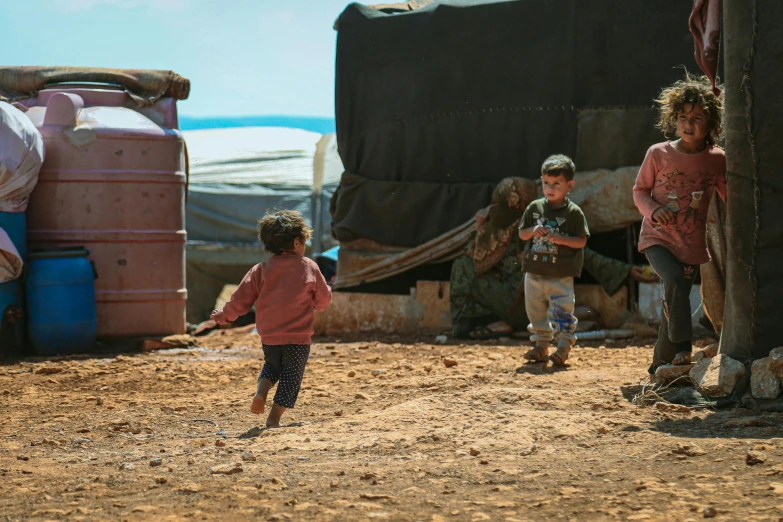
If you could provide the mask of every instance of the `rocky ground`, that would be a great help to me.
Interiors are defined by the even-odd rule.
[[[287,428],[253,431],[265,421],[248,410],[262,356],[257,335],[220,330],[202,341],[202,348],[15,361],[0,366],[0,520],[420,520],[426,521],[535,520],[779,520],[783,514],[783,416],[740,409],[718,412],[677,407],[637,407],[629,400],[638,390],[651,356],[650,344],[581,347],[574,350],[570,367],[561,371],[530,364],[517,373],[525,346],[519,341],[432,345],[433,338],[360,341],[320,339],[314,346],[298,407],[283,418]]]

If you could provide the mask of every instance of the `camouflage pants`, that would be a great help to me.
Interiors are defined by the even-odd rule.
[[[523,278],[520,264],[516,255],[516,249],[512,248],[502,260],[489,272],[481,276],[477,276],[472,259],[465,254],[453,262],[451,277],[451,300],[452,336],[459,338],[468,337],[473,328],[499,320],[506,322],[516,330],[525,330],[529,324],[525,309]],[[630,264],[603,256],[585,247],[584,269],[596,279],[610,295],[616,293],[626,281],[631,268]]]
[[[452,336],[459,338],[467,337],[475,326],[488,324],[493,321],[501,320],[509,324],[516,330],[523,330],[527,327],[528,321],[525,313],[524,300],[520,289],[523,279],[521,268],[516,256],[507,256],[502,260],[488,273],[477,277],[472,259],[466,255],[456,259],[452,266],[450,296],[451,300]]]

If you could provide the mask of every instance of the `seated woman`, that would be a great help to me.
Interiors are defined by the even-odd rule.
[[[450,289],[450,301],[452,324],[452,336],[459,338],[471,338],[480,339],[496,337],[527,329],[528,321],[525,310],[523,277],[519,255],[524,250],[516,232],[519,222],[527,205],[538,196],[535,181],[515,177],[503,179],[494,190],[491,205],[477,213],[477,231],[465,254],[453,262]],[[585,247],[584,252],[584,267],[603,287],[609,295],[616,293],[625,283],[629,275],[637,281],[650,282],[658,279],[646,276],[640,267],[603,256]]]

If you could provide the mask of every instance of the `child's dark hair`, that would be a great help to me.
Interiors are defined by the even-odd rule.
[[[295,239],[299,238],[303,243],[311,238],[312,232],[299,212],[295,211],[284,210],[270,214],[266,214],[263,218],[258,221],[258,235],[259,239],[264,245],[266,251],[276,255],[293,249]]]
[[[708,145],[714,145],[720,141],[723,133],[723,100],[714,94],[711,82],[707,76],[693,77],[686,72],[685,78],[662,90],[660,95],[656,102],[659,106],[660,114],[656,126],[668,138],[670,132],[676,131],[678,115],[683,109],[685,104],[698,104],[704,111],[707,117],[708,132],[705,141]]]
[[[543,163],[541,169],[542,175],[556,176],[563,175],[567,181],[572,181],[575,175],[576,167],[573,161],[568,156],[560,154],[548,156]]]

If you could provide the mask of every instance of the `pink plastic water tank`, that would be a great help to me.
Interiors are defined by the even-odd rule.
[[[186,156],[182,134],[177,129],[175,100],[165,99],[143,111],[133,106],[134,102],[121,89],[92,87],[55,87],[40,92],[38,97],[26,103],[31,109],[26,113],[44,136],[46,158],[28,208],[28,237],[31,249],[79,245],[88,249],[97,268],[96,293],[99,338],[110,338],[185,333],[185,249],[186,236],[184,222],[186,179]],[[68,306],[68,303],[52,303],[51,306]]]

